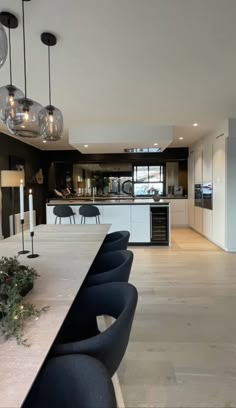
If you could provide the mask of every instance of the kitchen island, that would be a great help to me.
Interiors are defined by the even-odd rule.
[[[130,243],[143,244],[170,245],[170,206],[169,202],[164,200],[156,201],[152,199],[119,199],[109,200],[100,198],[94,201],[90,200],[71,200],[67,199],[63,200],[53,200],[47,203],[46,213],[47,215],[47,224],[55,224],[55,217],[53,210],[56,205],[69,205],[75,214],[75,221],[78,225],[81,221],[81,217],[79,214],[79,209],[81,205],[94,205],[100,210],[100,220],[101,224],[111,224],[110,232],[121,230],[128,230],[130,233]],[[86,219],[86,223],[95,224],[95,218]],[[70,223],[69,217],[61,220],[62,223]]]

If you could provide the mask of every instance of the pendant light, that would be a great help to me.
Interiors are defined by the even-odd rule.
[[[49,85],[49,105],[45,107],[41,110],[39,114],[40,134],[44,136],[44,140],[49,141],[56,141],[62,139],[63,127],[63,115],[59,109],[52,105],[51,100],[51,62],[50,47],[55,46],[57,42],[56,36],[51,33],[44,32],[41,36],[42,43],[48,47],[48,63]]]
[[[7,36],[4,28],[1,23],[0,26],[0,69],[3,66],[7,58],[8,53],[8,49]]]
[[[14,118],[8,117],[6,123],[8,128],[11,133],[17,136],[31,138],[35,138],[40,136],[39,129],[39,124],[38,115],[42,107],[40,104],[28,98],[27,93],[27,84],[26,51],[25,26],[24,2],[32,0],[22,0],[22,13],[23,35],[23,44],[24,66],[24,74],[25,94],[23,98],[16,100],[16,113]]]
[[[9,56],[10,84],[0,88],[0,120],[4,123],[6,123],[7,118],[10,117],[13,119],[15,115],[15,99],[23,97],[23,92],[15,87],[12,83],[12,66],[11,43],[11,29],[14,29],[18,27],[18,19],[13,14],[6,12],[0,12],[0,21],[4,26],[8,28]]]

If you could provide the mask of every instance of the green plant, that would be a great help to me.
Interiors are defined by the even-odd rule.
[[[32,288],[34,280],[39,276],[34,268],[33,268],[20,264],[16,257],[2,257],[0,260],[0,330],[5,337],[6,338],[15,337],[18,343],[21,344],[27,345],[27,340],[23,338],[23,330],[25,321],[29,319],[38,318],[42,311],[44,311],[48,308],[42,308],[41,310],[37,310],[33,305],[24,300],[24,295]]]
[[[109,185],[109,177],[104,176],[104,174],[99,172],[100,173],[94,173],[93,177],[92,175],[91,183],[92,187],[96,187],[98,194],[104,193],[104,189]]]

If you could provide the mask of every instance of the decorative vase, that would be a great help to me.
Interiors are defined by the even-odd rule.
[[[153,200],[156,201],[160,201],[160,197],[161,198],[159,194],[160,193],[155,192],[155,194],[153,196]]]

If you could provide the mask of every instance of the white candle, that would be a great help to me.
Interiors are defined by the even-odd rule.
[[[24,188],[23,181],[21,178],[20,183],[20,217],[21,221],[24,221]]]
[[[32,190],[29,190],[29,214],[30,228],[30,232],[34,232],[34,228],[33,215],[33,199]]]

